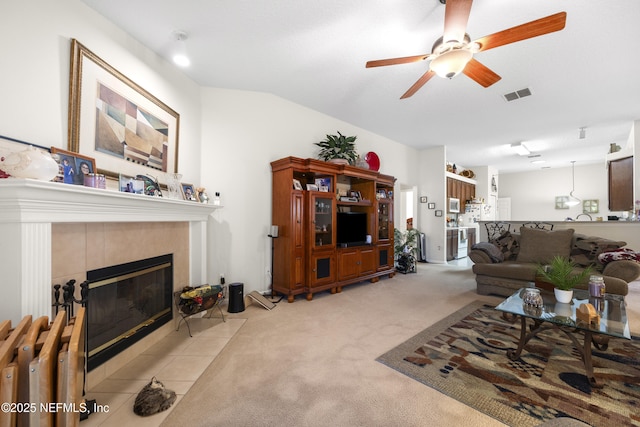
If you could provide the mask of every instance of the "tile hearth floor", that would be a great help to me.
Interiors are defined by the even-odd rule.
[[[110,411],[103,413],[94,413],[81,423],[81,427],[120,427],[133,424],[137,427],[158,426],[176,405],[244,323],[246,319],[230,318],[225,313],[226,323],[218,317],[206,318],[194,318],[189,320],[193,337],[189,336],[187,328],[183,323],[178,331],[173,331],[164,338],[103,381],[86,392],[87,400],[94,399],[98,405],[108,405]],[[132,412],[135,399],[140,390],[148,383],[154,375],[168,389],[175,391],[177,395],[176,402],[166,411],[147,417],[139,417]]]

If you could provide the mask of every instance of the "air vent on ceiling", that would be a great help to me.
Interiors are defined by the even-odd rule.
[[[531,91],[528,87],[523,89],[519,90],[509,93],[503,95],[504,99],[509,102],[512,101],[525,97],[532,95]]]

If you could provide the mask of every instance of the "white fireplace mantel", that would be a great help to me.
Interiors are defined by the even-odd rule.
[[[190,222],[190,276],[197,281],[207,277],[206,248],[207,222],[211,214],[220,206],[85,187],[37,180],[8,178],[0,180],[0,287],[0,320],[9,319],[17,323],[24,316],[31,313],[34,317],[51,314],[51,232],[53,223],[130,222]]]

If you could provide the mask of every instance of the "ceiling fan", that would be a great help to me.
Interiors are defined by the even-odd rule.
[[[430,54],[370,61],[366,62],[366,68],[409,63],[425,60],[430,60],[429,70],[422,75],[400,98],[404,99],[413,95],[436,74],[445,78],[452,78],[461,72],[486,88],[499,81],[501,77],[480,62],[473,58],[473,54],[497,47],[561,30],[565,27],[566,17],[566,12],[561,12],[498,32],[472,41],[466,31],[467,24],[473,0],[446,0],[445,12],[444,33],[434,44]]]

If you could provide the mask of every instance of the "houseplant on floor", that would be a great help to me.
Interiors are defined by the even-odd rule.
[[[396,228],[394,231],[394,250],[396,261],[396,270],[399,272],[404,274],[416,271],[415,267],[417,251],[417,241],[419,234],[419,230],[415,229],[410,229],[403,232]]]
[[[554,285],[554,294],[558,302],[565,303],[571,302],[573,295],[573,288],[580,283],[585,281],[591,273],[591,266],[587,267],[581,270],[576,270],[576,264],[566,257],[559,256],[555,256],[549,265],[539,265],[536,273],[546,281]]]
[[[331,135],[327,134],[325,140],[315,143],[314,144],[320,147],[319,158],[325,161],[330,161],[336,163],[355,165],[356,160],[358,156],[355,146],[355,141],[358,136],[344,136],[338,130],[338,135]]]

